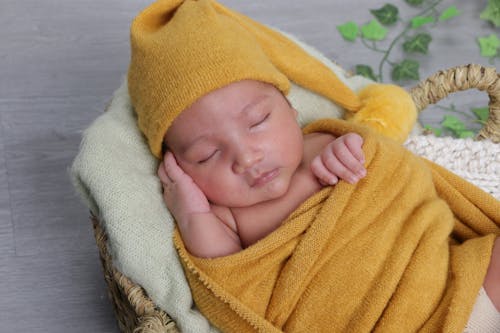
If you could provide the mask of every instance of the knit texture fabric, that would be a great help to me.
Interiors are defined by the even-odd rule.
[[[370,106],[338,78],[334,72],[286,36],[225,7],[213,0],[159,0],[147,8],[134,19],[131,28],[131,58],[128,75],[128,86],[133,106],[137,114],[139,127],[148,141],[150,149],[156,157],[161,158],[161,144],[166,132],[175,118],[199,98],[218,88],[243,79],[253,79],[273,84],[287,96],[291,81],[302,87],[324,96],[349,111],[367,110],[370,118],[386,118],[385,113],[378,117]],[[396,124],[403,124],[403,131],[397,125],[395,138],[403,142],[415,122],[416,112],[413,101],[404,89],[392,87],[389,98],[385,98],[383,104],[397,120]],[[378,91],[384,92],[385,85],[379,85]]]
[[[171,239],[174,223],[162,200],[160,183],[156,175],[157,164],[138,128],[125,79],[121,86],[115,91],[107,111],[100,115],[83,134],[79,150],[71,169],[71,177],[76,190],[90,210],[99,217],[108,237],[108,248],[111,252],[115,267],[144,288],[151,299],[174,319],[183,332],[207,333],[217,331],[193,306],[193,300],[181,266]],[[500,168],[491,168],[487,165],[499,165],[500,147],[487,140],[464,145],[464,140],[417,135],[409,138],[410,148],[416,153],[427,157],[461,174],[466,179],[481,187],[486,183],[482,180],[488,179],[497,182],[484,189],[492,189],[492,193],[500,193]],[[287,99],[299,111],[298,119],[301,126],[320,118],[339,118],[344,114],[343,110],[326,98],[292,83]],[[324,64],[356,92],[373,82],[360,76],[348,76],[344,70],[313,48],[301,42],[292,35],[287,36]],[[453,158],[447,158],[448,152],[465,159],[463,163],[456,163]],[[481,156],[479,164],[468,160],[469,156]]]
[[[197,306],[212,323],[223,331],[239,332],[412,332],[420,330],[431,332],[461,332],[466,324],[487,270],[495,237],[500,235],[500,202],[474,186],[435,164],[415,156],[399,145],[367,129],[339,120],[321,120],[306,127],[303,132],[329,132],[337,136],[352,132],[360,133],[364,140],[367,176],[354,185],[341,181],[334,187],[327,187],[307,200],[275,231],[251,246],[233,255],[211,259],[193,257],[187,252],[177,230],[174,238]]]
[[[476,141],[470,138],[462,139],[455,139],[451,137],[437,137],[430,135],[411,136],[405,143],[405,147],[418,155],[422,156],[435,162],[440,165],[445,167],[459,176],[474,184],[498,199],[500,198],[500,145],[492,143],[491,141]]]
[[[115,93],[107,112],[103,113],[84,133],[80,149],[71,169],[72,182],[87,206],[99,217],[108,237],[108,247],[111,251],[115,267],[144,288],[153,301],[174,319],[183,332],[205,333],[214,331],[207,321],[192,305],[192,297],[171,239],[174,222],[162,201],[160,184],[156,175],[157,162],[151,154],[138,129],[127,91],[127,85],[125,81]],[[500,198],[500,170],[499,166],[500,145],[487,141],[477,141],[417,135],[410,138],[407,142],[409,149],[442,165],[461,175],[466,179]],[[292,85],[288,98],[299,112],[300,124],[306,124],[320,118],[341,116],[341,111],[327,100],[305,89]],[[346,81],[353,89],[367,83],[360,77],[353,77]],[[335,71],[342,77],[340,68],[330,64]],[[453,156],[463,159],[458,163]]]
[[[76,190],[93,213],[99,217],[108,237],[108,248],[111,252],[115,267],[143,287],[154,302],[171,316],[183,332],[205,333],[217,331],[193,306],[193,300],[172,240],[172,235],[175,223],[163,202],[161,185],[156,174],[158,162],[152,155],[137,125],[137,120],[129,96],[126,78],[121,86],[115,91],[107,110],[94,121],[84,132],[78,153],[71,168],[71,177]],[[292,83],[287,99],[299,113],[298,120],[301,126],[321,118],[340,118],[345,112],[330,100],[309,90]],[[373,82],[361,76],[350,76],[342,69],[315,49],[303,43],[292,35],[286,35],[320,61],[355,91],[363,88]]]
[[[490,299],[486,293],[485,289],[482,287],[479,292],[470,317],[465,329],[464,328],[464,333],[496,333],[500,332],[500,313]]]

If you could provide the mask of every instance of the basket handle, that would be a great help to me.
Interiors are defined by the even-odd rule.
[[[494,67],[486,67],[474,64],[470,64],[439,71],[422,82],[410,90],[411,95],[419,112],[426,108],[430,104],[434,104],[454,92],[475,88],[482,91],[486,91],[489,96],[489,117],[486,123],[476,137],[476,140],[489,139],[496,143],[500,143],[500,76]]]
[[[148,314],[143,315],[138,318],[138,323],[136,327],[133,331],[133,333],[179,333],[179,331],[174,324],[173,320],[168,317],[163,311],[156,311],[156,312]]]

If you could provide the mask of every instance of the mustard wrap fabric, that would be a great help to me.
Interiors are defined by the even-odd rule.
[[[355,185],[341,181],[334,187],[326,187],[305,201],[275,232],[240,252],[229,256],[211,259],[193,257],[186,251],[178,230],[173,237],[197,306],[211,322],[225,332],[462,332],[486,273],[494,240],[500,233],[500,204],[496,199],[444,169],[411,153],[396,143],[375,134],[370,130],[339,120],[320,120],[305,128],[303,132],[330,132],[338,136],[348,132],[358,132],[363,136],[367,176]]]

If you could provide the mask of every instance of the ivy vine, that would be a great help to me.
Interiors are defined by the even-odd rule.
[[[407,19],[400,17],[397,5],[387,3],[380,8],[369,10],[374,18],[365,24],[359,25],[353,20],[337,26],[338,31],[345,40],[355,42],[359,39],[365,47],[380,55],[380,60],[376,70],[366,64],[359,64],[355,66],[355,72],[378,82],[384,82],[384,70],[386,66],[390,66],[391,80],[395,82],[420,80],[419,70],[420,62],[410,57],[416,54],[427,54],[433,37],[428,31],[438,25],[462,15],[460,10],[454,5],[441,9],[442,0],[403,0],[407,5],[421,9],[417,14]],[[450,114],[445,115],[440,128],[425,127],[439,136],[444,134],[462,138],[474,136],[474,131],[469,128],[454,114],[463,114],[470,123],[484,123],[488,116],[488,107],[472,108],[468,113],[457,109],[453,105],[443,109]],[[500,58],[500,40],[497,35],[493,33],[488,36],[482,36],[477,38],[479,49],[481,56],[489,58],[489,63],[494,63],[496,59]],[[487,7],[480,13],[480,19],[487,21],[495,27],[500,27],[500,0],[489,0]],[[401,47],[405,55],[402,60],[396,61],[391,59],[392,53],[396,47]],[[390,30],[397,30],[392,40],[386,40]]]

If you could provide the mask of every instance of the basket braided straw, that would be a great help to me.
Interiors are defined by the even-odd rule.
[[[111,257],[107,248],[107,236],[96,216],[92,215],[91,218],[93,223],[95,239],[98,247],[105,278],[108,288],[108,294],[113,303],[116,317],[120,330],[129,333],[176,333],[180,332],[175,323],[165,312],[157,307],[147,295],[144,289],[119,271],[113,266]],[[478,140],[489,138],[494,142],[500,142],[500,77],[496,72],[495,68],[490,68],[477,65],[465,65],[438,72],[419,84],[410,91],[419,112],[426,108],[429,104],[433,104],[454,92],[475,88],[488,93],[490,101],[489,106],[490,112],[488,120],[476,138]]]
[[[94,234],[99,252],[105,280],[108,288],[108,295],[112,301],[116,318],[121,331],[129,333],[176,333],[180,332],[177,328],[173,320],[162,310],[157,307],[147,295],[143,288],[133,282],[113,266],[111,257],[107,248],[107,236],[96,216],[92,215],[91,217],[93,224]]]
[[[460,66],[438,72],[410,90],[413,99],[419,112],[425,109],[429,104],[433,104],[448,96],[451,93],[476,88],[479,90],[488,92],[489,97],[489,118],[484,126],[477,135],[476,139],[479,140],[487,138],[496,143],[500,143],[500,76],[493,67],[484,67],[480,65],[472,64]]]

